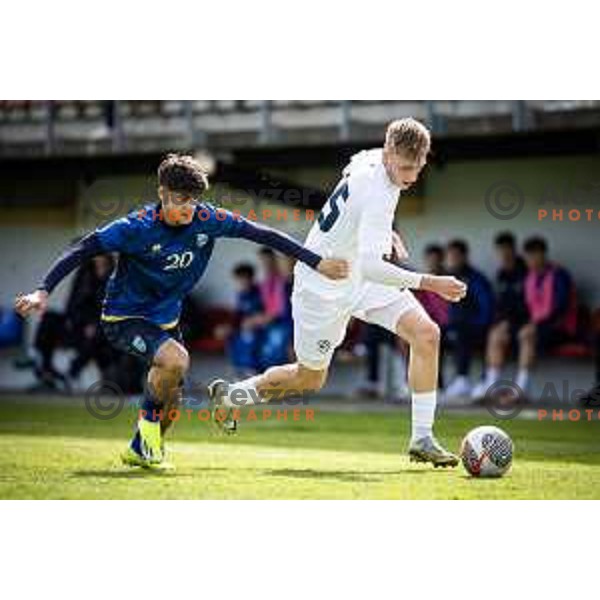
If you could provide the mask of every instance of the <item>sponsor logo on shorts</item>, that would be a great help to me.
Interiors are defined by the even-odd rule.
[[[330,341],[325,339],[323,340],[319,340],[317,344],[318,350],[323,354],[327,354],[330,350],[332,345]]]
[[[132,342],[132,346],[137,350],[142,353],[146,352],[147,346],[145,340],[139,335],[134,338]]]

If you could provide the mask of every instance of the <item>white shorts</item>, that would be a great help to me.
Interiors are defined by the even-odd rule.
[[[292,310],[294,325],[294,347],[298,362],[309,369],[322,370],[329,366],[335,350],[344,340],[349,321],[353,317],[368,323],[378,325],[394,333],[399,319],[406,313],[414,309],[424,310],[410,290],[403,291],[376,283],[367,282],[362,284],[354,302],[347,306],[341,305],[339,301],[332,301],[307,288],[295,289],[292,295]]]

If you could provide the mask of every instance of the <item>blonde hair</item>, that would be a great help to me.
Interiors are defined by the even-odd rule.
[[[395,152],[401,151],[406,154],[412,159],[425,159],[430,150],[431,144],[431,136],[429,130],[420,122],[412,118],[404,118],[391,122],[387,129],[385,141],[386,147]]]

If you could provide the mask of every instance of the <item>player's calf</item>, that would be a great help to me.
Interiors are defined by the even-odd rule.
[[[164,459],[164,443],[162,435],[171,423],[168,411],[177,406],[181,395],[181,383],[189,367],[189,355],[183,346],[174,340],[169,340],[160,347],[154,358],[153,365],[149,373],[140,415],[133,438],[130,443],[127,453],[126,464],[134,464],[135,454],[144,465],[155,465],[161,463]]]
[[[275,367],[265,373],[265,380],[262,386],[258,386],[260,391],[264,388],[265,394],[268,398],[270,394],[276,395],[279,390],[279,399],[289,397],[295,390],[302,396],[320,391],[326,382],[327,376],[327,369],[311,369],[299,363],[294,364],[281,367]]]
[[[327,370],[309,368],[299,363],[270,367],[264,374],[231,385],[229,397],[233,400],[237,390],[245,391],[249,403],[265,402],[290,399],[298,397],[304,397],[309,394],[318,392],[326,382],[327,376]]]
[[[154,359],[152,367],[148,375],[148,383],[147,398],[164,410],[160,420],[166,425],[170,424],[167,411],[178,406],[182,393],[183,381],[189,369],[190,361],[188,352],[183,346],[174,340],[169,340],[160,347]]]
[[[446,450],[438,443],[433,434],[433,428],[437,403],[437,391],[440,330],[439,326],[430,319],[423,309],[419,307],[400,318],[397,324],[397,333],[409,343],[411,349],[410,356],[409,379],[412,390],[412,433],[409,449],[410,461],[431,463],[436,467],[446,466],[453,467],[458,464],[458,458]]]
[[[209,385],[208,390],[213,422],[226,433],[236,433],[238,426],[237,421],[233,418],[234,410],[276,400],[285,400],[299,397],[304,397],[308,394],[318,392],[323,386],[327,377],[327,370],[310,369],[298,363],[269,368],[264,374],[231,384],[221,379],[216,379]]]

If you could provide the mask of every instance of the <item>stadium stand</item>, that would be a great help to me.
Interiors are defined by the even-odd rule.
[[[410,115],[426,120],[438,135],[475,135],[530,130],[547,130],[588,126],[599,121],[600,101],[292,101],[243,101],[237,100],[203,101],[46,101],[0,101],[0,153],[4,156],[151,151],[168,145],[178,148],[207,145],[226,149],[256,145],[290,145],[376,139],[383,124],[391,119]]]

